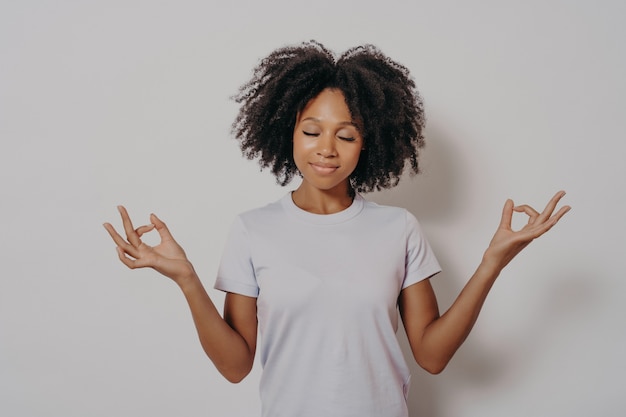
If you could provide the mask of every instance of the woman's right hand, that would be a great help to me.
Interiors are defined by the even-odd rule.
[[[174,239],[165,224],[154,214],[150,215],[151,224],[142,226],[135,229],[126,210],[123,206],[118,206],[126,236],[125,240],[110,223],[104,223],[105,228],[117,246],[118,255],[121,262],[131,269],[150,267],[180,284],[183,279],[194,276],[195,272],[183,249]],[[142,242],[141,236],[155,229],[159,234],[161,242],[154,247]]]

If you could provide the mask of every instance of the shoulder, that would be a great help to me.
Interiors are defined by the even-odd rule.
[[[284,207],[283,201],[285,197],[278,200],[260,207],[255,208],[239,213],[235,218],[232,224],[231,229],[237,233],[249,236],[271,236],[276,229],[284,228],[288,221]]]
[[[400,222],[406,225],[418,224],[416,217],[406,209],[401,207],[379,204],[370,200],[364,199],[364,214],[370,218],[384,222],[389,221]]]
[[[252,222],[255,222],[259,220],[266,220],[276,216],[280,216],[284,215],[284,213],[282,201],[284,197],[280,198],[280,199],[270,203],[263,206],[258,207],[239,213],[237,217],[245,224]]]
[[[242,212],[235,216],[231,223],[225,252],[231,249],[236,253],[251,253],[255,247],[275,237],[281,227],[284,229],[285,219],[281,206],[281,199],[263,206]]]

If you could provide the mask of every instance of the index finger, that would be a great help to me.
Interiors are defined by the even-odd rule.
[[[133,226],[130,218],[124,206],[120,205],[118,209],[122,218],[123,225],[127,238],[128,242],[135,247],[138,247],[141,243],[141,241]]]

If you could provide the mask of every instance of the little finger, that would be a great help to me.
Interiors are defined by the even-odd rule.
[[[565,191],[559,191],[552,197],[541,214],[541,217],[543,221],[547,220],[552,214],[561,198],[565,195]]]
[[[570,206],[563,206],[545,222],[549,223],[551,227],[557,223],[571,208]]]
[[[534,232],[534,238],[538,237],[542,235],[551,229],[560,219],[564,215],[572,208],[569,206],[564,206],[559,209],[556,214],[555,214],[545,221],[543,223],[539,224],[538,228]]]
[[[131,269],[135,269],[136,265],[135,267],[136,260],[128,257],[123,249],[117,246],[116,250],[118,254],[118,257],[122,263]]]

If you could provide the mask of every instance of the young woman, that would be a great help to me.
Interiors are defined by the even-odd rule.
[[[149,224],[135,229],[124,207],[119,207],[126,238],[121,237],[109,223],[104,225],[117,246],[120,261],[130,268],[150,267],[177,282],[189,304],[202,346],[219,371],[231,382],[238,382],[250,372],[257,347],[257,331],[260,335],[260,352],[263,371],[260,390],[263,416],[359,416],[408,416],[406,399],[410,376],[396,337],[399,310],[416,362],[430,373],[440,373],[470,332],[488,292],[502,269],[526,246],[557,223],[570,207],[555,208],[565,192],[557,192],[541,213],[526,205],[515,206],[511,199],[505,203],[500,224],[477,269],[451,307],[441,316],[429,278],[441,270],[415,218],[407,210],[369,203],[359,193],[395,186],[406,165],[412,173],[418,172],[418,151],[423,145],[424,116],[422,102],[407,69],[370,46],[352,48],[337,59],[319,43],[312,42],[276,50],[259,63],[250,82],[244,85],[236,98],[242,108],[232,128],[246,157],[258,159],[262,167],[270,168],[283,186],[296,175],[303,177],[300,186],[275,203],[242,214],[234,221],[214,286],[226,292],[223,316],[217,311],[181,247],[176,242],[164,223],[152,213]],[[530,220],[520,231],[511,230],[512,212],[525,212]],[[162,241],[154,248],[142,242],[142,235],[156,229]]]

